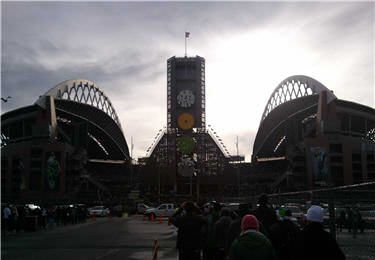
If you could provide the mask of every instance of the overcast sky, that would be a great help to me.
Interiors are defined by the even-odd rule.
[[[134,142],[134,157],[144,156],[159,130],[166,125],[166,62],[170,56],[184,56],[184,32],[189,30],[188,56],[200,55],[206,59],[206,85],[207,123],[213,126],[231,154],[236,154],[236,136],[239,136],[239,154],[246,154],[246,161],[250,160],[254,140],[264,108],[271,93],[282,80],[293,75],[306,75],[314,78],[333,91],[338,98],[361,103],[374,108],[374,2],[313,3],[293,2],[239,2],[235,3],[227,2],[164,2],[152,3],[118,2],[110,3],[90,2],[86,3],[50,2],[2,2],[2,47],[1,97],[13,96],[8,102],[1,104],[2,113],[13,109],[32,104],[41,95],[59,83],[68,79],[83,78],[97,83],[110,99],[120,119],[129,148],[131,136]]]

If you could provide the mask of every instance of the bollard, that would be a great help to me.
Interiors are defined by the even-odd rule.
[[[151,222],[154,222],[154,214],[151,214]]]
[[[159,219],[159,224],[163,223],[162,222],[162,216],[160,214]]]
[[[158,259],[158,244],[157,240],[154,240],[154,243],[152,253],[152,260]]]

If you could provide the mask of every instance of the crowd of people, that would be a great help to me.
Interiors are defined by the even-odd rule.
[[[7,204],[2,211],[2,232],[5,236],[11,233],[17,233],[23,231],[34,231],[40,229],[45,229],[49,227],[66,225],[71,223],[74,224],[86,222],[89,216],[87,207],[77,205],[43,206],[45,207],[22,205],[11,205]]]
[[[276,211],[269,206],[267,195],[262,195],[259,199],[259,206],[253,210],[250,204],[241,204],[237,213],[215,202],[208,203],[200,208],[195,203],[188,201],[182,204],[170,219],[171,223],[178,229],[177,238],[177,246],[180,260],[206,260],[219,260],[270,259],[288,260],[301,259],[333,259],[338,260],[345,259],[345,256],[334,238],[323,227],[323,210],[320,206],[314,205],[309,208],[306,215],[306,221],[301,227],[292,221],[292,214],[290,210],[284,210]]]

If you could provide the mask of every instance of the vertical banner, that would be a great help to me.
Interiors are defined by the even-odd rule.
[[[61,172],[60,161],[60,157],[61,157],[59,152],[50,152],[46,153],[46,158],[45,171],[46,175],[45,177],[47,190],[54,191],[59,191],[60,185],[60,178]]]
[[[310,148],[311,156],[311,160],[313,175],[313,182],[315,185],[322,186],[327,186],[328,184],[328,174],[327,155],[327,151],[325,147],[312,147]]]

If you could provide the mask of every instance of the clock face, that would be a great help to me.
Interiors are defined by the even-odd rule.
[[[191,129],[194,125],[195,121],[193,115],[192,115],[189,113],[183,113],[178,117],[178,121],[177,122],[179,127],[183,130],[187,130]]]
[[[177,96],[177,102],[180,106],[185,108],[189,107],[193,105],[195,101],[195,97],[192,91],[190,90],[185,89],[185,90],[180,91],[178,95]]]

